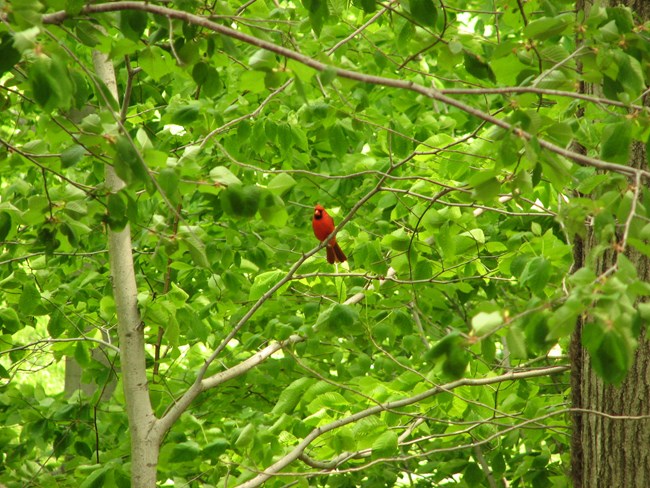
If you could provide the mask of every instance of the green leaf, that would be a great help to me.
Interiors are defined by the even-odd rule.
[[[463,481],[469,486],[482,486],[485,480],[485,475],[483,471],[480,466],[476,463],[470,461],[466,467],[463,473]]]
[[[337,123],[330,127],[328,134],[329,142],[333,153],[338,157],[343,157],[347,152],[348,148],[348,144],[345,132],[341,124]]]
[[[527,359],[528,355],[526,345],[526,339],[523,332],[520,328],[516,326],[511,326],[508,330],[506,337],[511,359]]]
[[[113,469],[114,467],[110,465],[103,466],[99,465],[95,465],[91,473],[86,475],[83,480],[79,485],[79,488],[101,488],[105,486],[106,476],[110,469]]]
[[[41,295],[39,291],[33,283],[29,282],[23,286],[21,295],[18,304],[19,310],[22,314],[27,315],[32,315],[36,310],[39,306],[41,301]]]
[[[197,339],[206,344],[212,331],[205,320],[201,319],[195,311],[187,304],[176,310],[176,318],[175,322],[179,324],[179,327],[183,327],[183,331],[187,331],[187,338],[191,340]]]
[[[261,296],[272,288],[278,281],[284,277],[285,272],[278,270],[274,270],[268,272],[262,273],[256,276],[249,293],[249,300],[254,301],[258,300]],[[278,290],[277,295],[282,291]]]
[[[147,321],[157,325],[166,326],[175,312],[175,305],[169,301],[154,301],[147,304],[144,310],[143,316]]]
[[[37,42],[37,39],[41,32],[40,28],[35,26],[24,30],[19,32],[15,32],[13,36],[13,46],[21,53],[34,48]]]
[[[635,99],[640,96],[645,87],[645,78],[643,68],[639,60],[631,56],[623,54],[622,60],[619,56],[619,72],[617,80],[622,86],[629,98],[630,99]]]
[[[549,152],[547,150],[541,154],[541,160],[544,176],[553,184],[556,189],[560,190],[564,189],[571,177],[570,170],[572,166],[567,160]]]
[[[102,35],[101,31],[89,22],[81,21],[76,23],[75,28],[75,32],[80,41],[85,45],[91,47],[99,46]],[[68,6],[76,3],[74,10],[81,9],[85,3],[80,0],[69,1]],[[78,12],[74,13],[71,13],[76,16]]]
[[[91,363],[91,357],[89,349],[85,342],[81,341],[77,341],[76,343],[74,355],[75,360],[83,367],[88,367]]]
[[[122,230],[128,224],[127,206],[124,198],[122,192],[117,193],[111,193],[108,195],[107,204],[108,216],[107,220],[112,230],[118,232]]]
[[[448,355],[453,348],[463,341],[462,337],[458,331],[452,331],[440,340],[432,347],[428,353],[428,357],[432,359],[436,359],[443,356]]]
[[[189,251],[195,265],[205,269],[211,269],[211,265],[206,253],[206,246],[201,240],[189,231],[182,234],[180,241]]]
[[[372,458],[374,459],[393,456],[398,452],[398,436],[396,431],[392,430],[387,430],[377,437],[372,444]]]
[[[283,228],[285,227],[289,217],[283,201],[278,196],[267,193],[266,197],[262,199],[261,206],[259,210],[260,215],[265,223],[278,228]]]
[[[277,62],[275,54],[265,49],[259,49],[250,57],[248,63],[253,70],[264,71],[268,71],[272,70],[277,66]]]
[[[328,318],[328,325],[336,330],[344,330],[352,328],[356,323],[358,319],[358,312],[356,308],[347,305],[337,304],[332,308]]]
[[[337,77],[337,72],[335,68],[331,66],[327,66],[325,70],[320,73],[319,78],[321,82],[324,86],[331,84],[333,80]]]
[[[618,28],[618,31],[622,34],[627,33],[632,31],[635,25],[631,9],[627,7],[620,6],[618,7],[606,7],[607,17],[614,20]]]
[[[12,308],[4,308],[0,310],[0,324],[2,325],[2,329],[5,333],[12,334],[16,332],[20,329],[21,325],[20,319],[16,311]]]
[[[242,185],[241,180],[234,175],[227,167],[223,166],[217,166],[210,171],[210,176],[212,180],[219,183],[224,186],[237,185]]]
[[[450,350],[442,364],[442,371],[445,376],[451,379],[455,379],[462,378],[464,375],[470,360],[470,355],[466,350],[462,341],[457,341]]]
[[[437,9],[433,1],[434,0],[409,0],[409,10],[414,19],[424,26],[434,27],[437,19]]]
[[[172,463],[179,463],[193,461],[201,454],[201,450],[198,444],[194,441],[187,441],[179,443],[175,443],[171,451],[169,461]]]
[[[317,37],[320,36],[322,28],[329,15],[329,11],[327,5],[327,0],[302,0],[303,5],[309,12],[309,17],[313,30]]]
[[[63,167],[66,168],[73,166],[82,160],[86,152],[83,146],[77,144],[73,144],[64,150],[61,154],[61,162]]]
[[[263,93],[266,89],[265,80],[265,76],[260,76],[260,73],[253,70],[250,70],[240,75],[239,80],[239,86],[241,90],[245,90],[254,93]]]
[[[468,73],[481,80],[489,80],[494,83],[496,83],[496,77],[490,65],[481,56],[466,50],[464,52],[464,65]]]
[[[201,106],[201,102],[197,100],[190,100],[183,104],[174,107],[170,112],[172,123],[182,126],[188,125],[195,121],[199,117]]]
[[[412,39],[415,34],[415,25],[411,22],[406,22],[403,26],[398,35],[398,45],[408,45],[408,42]]]
[[[192,77],[197,85],[202,85],[207,81],[209,77],[210,65],[204,62],[200,62],[195,64],[192,70]]]
[[[553,17],[543,17],[532,21],[525,27],[523,32],[525,36],[532,39],[543,40],[564,33],[574,21],[574,15],[570,14],[564,14]]]
[[[42,60],[37,60],[31,67],[29,77],[34,98],[39,105],[45,109],[52,109],[58,104],[58,99],[55,88],[56,82],[52,77],[50,73],[50,64]]]
[[[492,312],[480,312],[472,318],[471,323],[474,334],[479,337],[489,335],[501,327],[504,322],[502,313],[498,311]]]
[[[496,198],[499,194],[501,190],[501,185],[499,181],[495,178],[491,178],[486,181],[484,181],[477,185],[472,189],[472,194],[475,199],[483,201],[487,201]]]
[[[84,118],[81,124],[81,128],[85,131],[94,134],[100,134],[103,130],[102,121],[98,114],[90,114]]]
[[[360,3],[365,13],[373,13],[376,9],[376,5],[375,0],[358,0]]]
[[[227,450],[230,446],[229,442],[224,438],[218,438],[205,445],[202,451],[202,455],[212,459],[216,459]]]
[[[226,190],[221,193],[221,200],[224,211],[229,215],[240,218],[252,218],[257,212],[259,206],[261,193],[260,188],[254,185],[244,186],[232,184]]]
[[[188,300],[189,296],[186,291],[180,288],[176,283],[172,283],[169,291],[167,295],[172,301],[175,305],[180,306],[184,304]]]
[[[0,243],[4,242],[9,234],[12,228],[12,220],[11,216],[8,212],[4,211],[0,211]]]
[[[391,248],[392,249],[400,252],[408,250],[408,249],[411,244],[411,237],[406,233],[404,229],[400,228],[385,236],[382,240],[382,244]]]
[[[115,153],[113,161],[113,166],[117,174],[122,180],[128,184],[138,181],[146,183],[150,183],[149,173],[136,149],[130,139],[124,136],[118,136],[113,145]]]
[[[550,340],[555,340],[570,335],[575,328],[578,316],[583,312],[585,307],[576,298],[569,298],[564,304],[554,311],[548,322],[549,328],[547,339]]]
[[[147,27],[148,21],[148,15],[146,12],[138,10],[123,10],[118,13],[120,21],[119,24],[121,33],[130,39],[136,42],[139,42],[143,33]]]
[[[13,0],[10,11],[12,15],[11,22],[16,24],[22,28],[29,27],[35,25],[40,25],[42,21],[40,13],[44,6],[39,1],[33,0]]]
[[[177,195],[179,183],[180,179],[178,174],[174,168],[163,168],[160,172],[158,176],[158,181],[161,189],[167,197],[171,199],[175,199]]]
[[[296,180],[287,173],[279,173],[270,180],[267,186],[267,188],[275,194],[281,196],[288,192],[292,188],[297,184]]]
[[[539,256],[533,258],[527,262],[520,277],[519,278],[521,283],[528,286],[533,292],[540,294],[542,293],[551,276],[551,263],[543,257]]]
[[[173,347],[178,347],[179,343],[180,333],[180,327],[175,315],[170,315],[170,321],[164,325],[165,333],[165,340]]]
[[[295,380],[286,388],[282,391],[276,404],[272,410],[273,415],[288,414],[294,411],[303,394],[311,384],[312,384],[316,381],[308,377],[303,377]]]
[[[47,327],[48,332],[52,338],[57,338],[61,336],[65,330],[65,323],[63,314],[58,310],[55,310],[51,315]]]
[[[607,124],[603,130],[602,136],[601,155],[601,159],[615,163],[627,165],[629,162],[630,147],[632,139],[631,136],[631,121],[624,120],[620,122]]]
[[[77,441],[74,445],[75,452],[81,456],[85,457],[87,459],[92,459],[93,454],[93,450],[89,444],[89,443],[85,442]]]
[[[0,76],[14,67],[21,59],[21,54],[14,46],[14,38],[8,32],[3,32],[0,36]]]
[[[637,345],[635,340],[627,337],[622,333],[615,330],[604,330],[594,324],[587,324],[583,333],[591,327],[595,334],[602,334],[600,340],[591,342],[595,347],[584,346],[589,350],[594,370],[608,383],[619,384],[623,381],[633,362],[635,350]]]
[[[639,315],[643,320],[647,322],[650,318],[650,303],[639,303],[637,306]]]
[[[140,54],[138,60],[140,65],[144,71],[156,81],[160,81],[162,77],[173,72],[175,69],[175,64],[170,54],[155,45],[144,49]]]
[[[492,363],[495,359],[496,355],[496,346],[495,341],[489,337],[485,337],[481,342],[481,355],[484,360],[488,363]]]

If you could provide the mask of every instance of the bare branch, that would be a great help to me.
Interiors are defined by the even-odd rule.
[[[615,100],[592,96],[580,93],[574,92],[551,89],[540,88],[533,86],[513,86],[511,87],[463,88],[440,89],[440,93],[447,95],[480,95],[503,94],[518,94],[527,93],[551,96],[564,97],[582,100],[597,104],[613,106],[634,110],[643,111],[650,111],[650,107],[639,105],[629,104]]]
[[[345,38],[340,41],[332,47],[326,52],[330,56],[343,45],[347,43],[370,26],[380,17],[385,13],[390,10],[388,7],[384,7],[383,9],[376,12],[368,21],[358,28]],[[398,0],[390,0],[388,5],[391,5]]]
[[[638,173],[635,178],[634,186],[632,188],[633,194],[630,211],[628,216],[624,225],[624,229],[621,241],[619,244],[620,252],[625,252],[627,245],[628,238],[631,225],[633,220],[636,215],[636,211],[637,205],[639,199],[639,195],[641,187],[640,175]]]
[[[249,371],[266,360],[273,354],[286,346],[295,344],[304,340],[303,336],[293,335],[286,340],[272,343],[252,356],[238,364],[226,370],[205,378],[199,382],[195,382],[183,395],[163,416],[158,422],[156,426],[161,435],[172,427],[174,423],[200,393],[239,376]]]
[[[8,354],[15,351],[29,349],[36,346],[70,342],[92,342],[119,353],[119,348],[112,344],[103,340],[89,337],[78,337],[72,338],[43,339],[31,342],[23,345],[0,351],[0,355]]]
[[[367,417],[378,414],[388,409],[398,409],[421,401],[435,395],[464,386],[481,386],[528,378],[553,375],[563,373],[570,369],[566,366],[557,366],[528,371],[508,373],[503,375],[486,378],[470,379],[462,379],[443,385],[434,387],[417,395],[371,407],[324,425],[312,430],[297,446],[288,453],[255,477],[239,486],[243,488],[253,488],[261,485],[267,480],[287,466],[302,455],[307,447],[316,439],[325,433],[355,422]],[[540,419],[530,419],[535,422]]]
[[[204,138],[199,147],[202,150],[208,141],[216,135],[226,131],[226,130],[244,120],[257,117],[268,103],[272,101],[273,98],[285,90],[293,81],[293,79],[288,79],[285,83],[268,95],[266,99],[262,101],[256,109],[252,112],[241,116],[228,122],[207,134]]]
[[[115,2],[83,6],[81,11],[84,15],[129,10],[140,10],[197,25],[256,47],[270,51],[308,66],[318,71],[330,70],[340,77],[360,82],[412,91],[431,99],[456,108],[479,119],[512,132],[517,136],[525,140],[533,139],[534,135],[515,127],[506,121],[448,96],[436,89],[427,87],[410,81],[366,74],[346,69],[331,66],[298,52],[217,23],[197,15],[143,2],[127,1]],[[646,179],[650,178],[650,172],[590,157],[560,146],[540,138],[535,139],[541,147],[584,166],[589,166],[630,176],[639,174]],[[71,16],[65,10],[42,16],[43,24],[54,24],[62,22]]]

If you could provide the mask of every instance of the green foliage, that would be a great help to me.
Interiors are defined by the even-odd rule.
[[[567,486],[567,422],[561,406],[567,399],[568,378],[561,374],[475,384],[529,366],[566,365],[569,341],[578,320],[584,320],[582,340],[597,374],[609,383],[621,383],[632,364],[642,324],[648,321],[650,286],[639,277],[636,260],[650,260],[648,192],[630,168],[649,135],[648,111],[637,104],[648,86],[650,47],[644,27],[627,8],[594,6],[587,18],[566,0],[489,3],[470,0],[397,2],[305,0],[298,2],[169,2],[173,15],[159,16],[157,3],[109,13],[79,12],[94,2],[21,0],[7,6],[0,28],[0,418],[0,482],[12,487],[37,482],[44,486],[129,486],[129,434],[122,383],[108,401],[99,400],[121,371],[107,232],[130,229],[151,401],[159,418],[181,397],[213,351],[221,350],[208,375],[234,368],[276,342],[302,338],[203,394],[177,420],[161,447],[157,480],[181,485],[230,486],[250,479],[314,435],[310,447],[285,470],[298,475],[268,479],[265,486],[391,486],[403,484],[489,486],[486,470],[513,486]],[[330,267],[311,230],[314,204],[323,204],[338,223],[347,220],[336,236],[349,261]],[[94,70],[93,49],[109,56],[115,67],[120,100],[116,102]],[[86,394],[64,391],[61,369],[72,358],[82,367],[82,381],[93,386]],[[579,237],[594,243],[581,268],[575,270],[573,253]],[[191,22],[183,12],[204,16],[223,28],[236,26],[236,35]],[[127,184],[112,194],[105,183],[109,167]],[[600,98],[574,96],[580,83],[593,84]],[[367,409],[414,398],[418,400],[365,415]],[[565,152],[577,148],[590,159],[577,164]],[[163,340],[160,357],[153,352],[160,332]]]

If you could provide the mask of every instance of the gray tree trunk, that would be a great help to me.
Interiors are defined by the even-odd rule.
[[[131,487],[136,488],[152,488],[156,486],[156,477],[159,451],[162,435],[151,405],[149,394],[145,360],[144,333],[137,302],[137,288],[132,253],[132,244],[130,236],[130,227],[128,223],[120,232],[108,228],[108,245],[110,268],[118,325],[121,370],[131,441]],[[114,69],[111,61],[105,54],[95,51],[93,55],[95,70],[99,78],[105,83],[115,100],[119,100]],[[106,185],[109,191],[116,192],[125,186],[112,167],[106,165]]]

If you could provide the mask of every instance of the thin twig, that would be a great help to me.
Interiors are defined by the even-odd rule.
[[[534,135],[515,127],[504,119],[500,119],[484,111],[445,95],[435,88],[431,88],[406,80],[383,77],[331,66],[301,53],[214,22],[200,16],[145,2],[127,1],[118,1],[109,3],[85,5],[80,12],[85,14],[105,13],[126,10],[139,10],[163,16],[182,20],[189,23],[201,26],[213,31],[259,48],[265,49],[308,66],[318,71],[332,70],[339,77],[366,83],[411,91],[455,108],[486,122],[512,132],[517,136],[525,140],[534,139]],[[631,176],[640,173],[644,179],[650,179],[650,172],[620,164],[605,161],[572,151],[540,138],[536,138],[539,146],[583,166],[587,166]],[[43,24],[58,24],[71,16],[67,11],[60,11],[42,16]]]
[[[624,228],[623,234],[619,245],[621,254],[626,251],[628,238],[631,225],[636,213],[637,204],[639,199],[639,195],[641,187],[640,175],[638,173],[635,178],[635,181],[633,189],[633,196],[630,210],[625,223]]]
[[[314,429],[295,447],[280,459],[253,478],[241,484],[239,488],[251,488],[259,486],[273,476],[278,474],[287,466],[299,457],[312,442],[325,433],[345,426],[371,416],[379,414],[388,409],[397,409],[417,403],[438,394],[464,386],[482,386],[528,378],[553,375],[563,373],[570,369],[566,366],[557,366],[524,372],[506,374],[487,378],[462,379],[444,385],[431,388],[419,394],[395,401],[387,402],[383,404],[370,407],[350,415],[322,425]],[[533,422],[537,422],[544,417],[524,421],[521,425]],[[453,450],[468,448],[466,446],[459,446]],[[554,411],[546,416],[558,415]],[[519,425],[512,428],[520,428]],[[497,437],[503,434],[497,433]]]
[[[221,126],[213,130],[205,136],[198,149],[203,149],[206,144],[210,139],[219,134],[226,131],[226,130],[244,120],[254,118],[258,116],[266,106],[267,104],[271,102],[273,98],[285,90],[295,79],[291,78],[267,96],[267,98],[260,103],[256,109],[252,112],[241,116],[228,122]]]
[[[342,46],[350,41],[360,33],[367,29],[371,25],[380,17],[385,13],[390,10],[388,7],[384,7],[383,9],[376,12],[368,21],[358,28],[345,38],[343,39],[326,51],[326,55],[330,56],[337,50]],[[390,0],[389,5],[395,4],[397,0]]]

